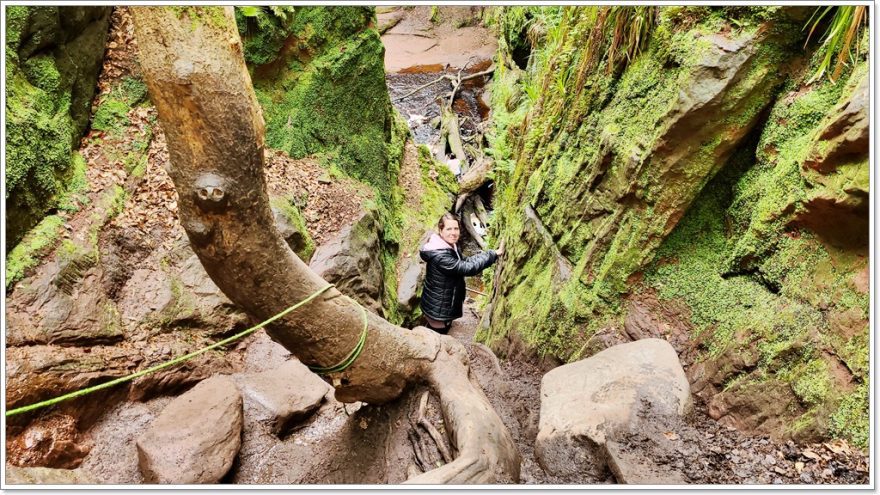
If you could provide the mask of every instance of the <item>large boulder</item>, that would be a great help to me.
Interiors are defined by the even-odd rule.
[[[119,295],[119,311],[128,336],[135,340],[144,339],[165,331],[180,328],[198,328],[209,335],[227,335],[237,329],[243,329],[247,322],[247,316],[231,302],[208,276],[196,255],[190,254],[179,263],[160,269],[160,262],[150,268],[135,269],[121,289]],[[190,250],[183,245],[179,250]]]
[[[419,302],[420,294],[420,290],[424,277],[424,266],[416,254],[404,260],[402,264],[403,268],[398,285],[398,303],[401,310],[409,312],[414,311]]]
[[[306,227],[305,221],[299,208],[294,204],[289,201],[276,201],[272,209],[275,221],[275,225],[280,235],[301,260],[308,262],[314,252],[315,247],[312,239]]]
[[[845,98],[828,115],[817,135],[806,160],[803,165],[805,169],[813,169],[825,174],[835,171],[840,164],[863,159],[868,152],[870,128],[869,106],[869,74],[865,73],[854,83],[855,88],[849,98]]]
[[[368,309],[379,314],[382,308],[383,280],[382,262],[379,257],[380,251],[380,228],[376,212],[371,210],[364,213],[352,224],[341,231],[332,239],[318,248],[312,258],[309,265],[312,270],[327,281],[334,284],[340,291],[356,300]]]
[[[294,425],[314,413],[322,403],[324,398],[333,388],[313,373],[298,360],[290,360],[277,369],[263,372],[238,376],[236,380],[244,397],[246,411],[255,420],[267,426],[272,433],[282,436]]]
[[[240,448],[243,417],[241,396],[231,378],[222,375],[205,380],[170,403],[137,441],[139,467],[147,483],[171,484],[218,483],[229,470]]]
[[[684,415],[691,405],[689,385],[676,353],[669,343],[660,339],[644,339],[635,342],[614,346],[587,359],[556,368],[546,374],[542,380],[539,430],[536,441],[536,455],[544,470],[557,475],[568,475],[586,471],[599,476],[605,471],[607,455],[606,444],[641,429],[641,414],[649,411],[654,415]]]
[[[418,246],[415,251],[407,256],[401,256],[398,266],[397,307],[404,319],[404,324],[414,324],[417,316],[421,314],[419,305],[425,273],[425,263],[421,259],[417,249],[426,242],[432,233],[428,230],[420,239]]]

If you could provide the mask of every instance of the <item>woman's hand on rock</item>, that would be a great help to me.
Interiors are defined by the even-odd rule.
[[[504,240],[502,240],[498,248],[495,249],[495,251],[496,255],[500,257],[501,256],[504,254]]]

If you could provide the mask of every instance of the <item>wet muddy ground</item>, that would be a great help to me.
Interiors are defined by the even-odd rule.
[[[447,98],[453,87],[453,82],[440,76],[464,76],[483,71],[490,67],[497,47],[497,40],[480,21],[481,7],[442,7],[437,10],[435,20],[431,22],[431,8],[425,5],[412,8],[400,7],[378,13],[380,26],[396,20],[396,24],[383,34],[382,39],[386,49],[385,58],[386,80],[392,102],[409,123],[416,143],[434,146],[439,136],[440,99]],[[485,76],[463,82],[453,103],[453,108],[459,116],[463,138],[467,140],[476,134],[478,124],[487,119],[489,110],[484,86],[491,77]]]
[[[620,443],[621,449],[632,458],[653,462],[662,469],[679,471],[688,484],[711,485],[760,485],[867,484],[869,480],[868,456],[841,441],[802,445],[791,442],[777,442],[765,436],[751,436],[720,424],[708,416],[706,405],[696,401],[691,413],[682,420],[654,417],[644,418],[645,430],[631,434]],[[546,474],[534,454],[534,445],[537,434],[540,406],[540,382],[544,372],[537,364],[517,359],[499,359],[497,368],[486,347],[472,342],[479,320],[479,314],[471,301],[462,318],[454,323],[449,333],[464,343],[468,349],[473,369],[490,401],[510,431],[522,457],[521,484],[547,484],[588,485],[617,483],[610,471],[603,477],[577,476],[562,477]]]

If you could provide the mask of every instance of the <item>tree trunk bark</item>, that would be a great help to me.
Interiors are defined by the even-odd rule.
[[[178,194],[179,216],[193,249],[211,278],[231,301],[259,320],[269,318],[328,285],[294,254],[275,229],[264,177],[264,124],[242,53],[232,7],[132,7],[141,65],[167,141],[171,164],[169,171]],[[428,382],[440,397],[444,414],[460,453],[454,462],[409,481],[417,483],[493,482],[497,475],[519,479],[519,458],[509,433],[480,390],[470,379],[466,356],[460,343],[421,327],[411,330],[400,328],[367,311],[367,341],[359,358],[345,371],[332,375],[337,399],[344,402],[384,403],[398,397],[410,382]],[[340,362],[355,348],[364,327],[362,309],[332,287],[307,305],[274,322],[266,331],[306,365],[328,367]]]

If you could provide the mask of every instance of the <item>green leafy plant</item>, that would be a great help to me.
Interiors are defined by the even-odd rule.
[[[252,6],[239,6],[236,7],[242,16],[252,18],[258,17],[262,13],[270,13],[276,17],[284,23],[290,22],[293,18],[295,7],[291,6],[270,6],[266,7]]]
[[[656,23],[658,9],[654,6],[614,6],[610,8],[608,16],[604,18],[604,27],[611,39],[607,52],[607,69],[609,73],[613,71],[616,63],[621,56],[625,56],[628,63],[639,53],[646,48],[651,33]]]
[[[867,25],[867,11],[866,6],[828,6],[817,8],[803,29],[810,28],[805,47],[810,40],[822,20],[834,9],[834,13],[822,38],[822,43],[819,49],[821,56],[821,61],[817,70],[809,82],[816,81],[828,72],[835,54],[837,55],[833,71],[828,75],[833,84],[838,79],[848,59],[853,59],[853,45],[855,45],[856,57],[859,53],[858,43],[854,43],[862,29]]]

